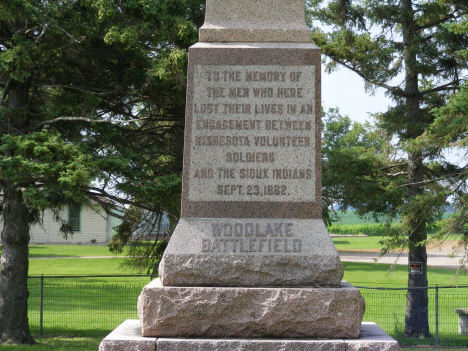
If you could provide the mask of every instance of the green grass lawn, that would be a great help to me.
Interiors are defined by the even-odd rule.
[[[91,258],[50,259],[34,259],[29,261],[29,275],[109,275],[114,275],[133,274],[135,273],[120,266],[125,258],[117,257],[113,257],[111,258],[101,258],[97,259]]]
[[[433,337],[426,339],[413,339],[405,338],[403,334],[405,321],[406,299],[407,290],[394,290],[366,289],[362,287],[402,288],[406,286],[408,277],[407,266],[397,266],[392,270],[389,264],[343,262],[344,270],[344,279],[358,287],[366,302],[366,311],[363,320],[376,323],[390,335],[400,341],[410,345],[420,344],[435,345],[435,289],[428,290],[429,301],[428,306],[430,331]],[[456,308],[468,306],[468,288],[452,289],[439,289],[438,296],[439,336],[440,344],[446,346],[463,346],[468,345],[468,336],[458,336],[458,315],[454,312]],[[460,275],[455,277],[456,270],[428,267],[428,281],[430,286],[468,286],[468,275]]]
[[[364,251],[379,252],[383,246],[378,242],[382,240],[382,237],[332,237],[332,240],[337,250],[348,251]]]
[[[87,279],[56,279],[50,278],[44,279],[43,296],[43,335],[58,335],[105,336],[123,322],[128,319],[138,319],[137,312],[137,301],[142,288],[151,281],[148,277],[130,279],[122,279],[94,281]],[[29,279],[28,288],[30,295],[28,302],[29,308],[28,315],[31,332],[36,335],[40,332],[40,279]]]
[[[110,252],[108,246],[78,245],[29,245],[29,257],[72,257],[95,256],[115,256],[114,254]],[[2,246],[0,244],[0,254],[2,250]],[[125,252],[117,256],[121,256],[126,254]]]
[[[406,265],[397,265],[392,270],[390,264],[369,263],[343,262],[344,270],[345,274],[343,279],[354,285],[370,287],[403,287],[407,286],[408,273],[408,269]],[[440,268],[428,267],[428,281],[430,286],[435,286],[436,284],[440,286],[457,286],[468,285],[468,274],[462,274],[455,276],[457,270]]]
[[[0,349],[8,351],[71,351],[98,350],[99,345],[102,339],[101,337],[97,338],[60,338],[54,337],[48,338],[44,338],[36,337],[36,344],[32,345],[14,345],[8,346],[2,345]]]

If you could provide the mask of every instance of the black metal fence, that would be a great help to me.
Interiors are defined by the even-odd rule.
[[[149,276],[121,276],[29,277],[29,319],[31,332],[36,335],[59,335],[104,336],[114,329],[126,319],[137,319],[137,300],[142,288],[153,278]],[[428,289],[429,301],[429,311],[430,337],[417,339],[404,337],[406,302],[406,289],[358,287],[366,302],[366,311],[364,321],[375,322],[391,336],[399,341],[409,345],[418,344],[448,346],[468,346],[468,335],[460,335],[458,329],[458,314],[454,312],[456,308],[468,307],[468,286],[466,287],[432,287]]]
[[[29,277],[28,281],[29,295],[28,303],[29,315],[29,323],[32,335],[68,335],[91,336],[105,336],[126,319],[137,319],[137,300],[142,288],[151,280],[151,276],[134,275],[132,276],[69,276],[65,277],[53,276]]]
[[[468,286],[452,287],[441,286],[441,287],[436,286],[428,288],[429,307],[428,305],[430,337],[418,339],[404,337],[407,288],[378,288],[358,287],[363,297],[366,301],[366,311],[363,320],[375,322],[391,336],[400,342],[410,345],[416,345],[420,344],[442,346],[468,346],[468,330],[466,335],[459,334],[458,325],[458,320],[459,316],[454,309],[468,307]]]

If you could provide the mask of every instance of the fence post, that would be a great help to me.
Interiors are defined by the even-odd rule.
[[[43,336],[43,287],[44,279],[43,275],[41,275],[40,284],[40,336]]]
[[[436,283],[435,292],[435,330],[436,338],[435,342],[436,346],[439,346],[439,339],[438,326],[439,322],[438,309],[438,291],[439,289],[437,284]]]

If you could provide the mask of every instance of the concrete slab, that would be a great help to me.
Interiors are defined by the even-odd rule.
[[[141,337],[140,325],[138,320],[127,320],[102,341],[99,351],[198,351],[289,351],[384,351],[400,351],[397,341],[388,336],[383,330],[374,323],[368,322],[362,323],[360,338],[355,340],[343,339],[228,339],[200,339],[178,338],[161,338]]]
[[[353,339],[355,340],[348,339],[344,340],[346,347],[346,351],[372,351],[376,350],[383,351],[399,351],[400,349],[397,341],[392,338],[376,324],[371,322],[363,322],[361,326],[361,331],[359,339]]]
[[[345,344],[342,339],[332,340],[294,340],[278,339],[274,340],[258,339],[176,339],[162,338],[158,340],[157,351],[247,351],[345,351]]]
[[[99,347],[99,351],[155,351],[157,338],[149,337],[141,337],[141,328],[139,320],[127,320],[118,327],[107,336],[104,338]]]

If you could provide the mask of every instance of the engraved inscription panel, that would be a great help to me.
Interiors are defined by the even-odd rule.
[[[315,198],[315,66],[239,65],[195,65],[194,77],[189,185],[189,201],[260,201],[289,202],[313,202]]]

